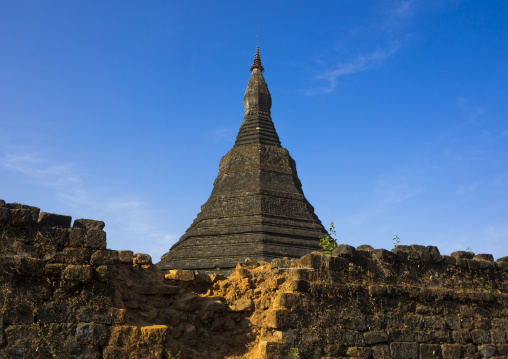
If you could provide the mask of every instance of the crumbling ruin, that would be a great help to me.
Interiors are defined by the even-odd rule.
[[[261,359],[304,358],[308,359],[371,358],[425,359],[444,358],[508,358],[508,257],[493,261],[492,255],[455,252],[450,256],[440,254],[435,246],[398,246],[392,251],[364,246],[356,248],[341,244],[330,256],[315,251],[298,259],[275,259],[271,263],[253,260],[240,263],[229,276],[176,269],[162,272],[152,263],[149,255],[107,249],[104,222],[80,219],[74,221],[68,216],[40,212],[39,208],[14,203],[9,205],[0,200],[0,358],[96,358]]]

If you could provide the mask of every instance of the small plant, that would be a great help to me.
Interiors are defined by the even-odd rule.
[[[180,357],[181,351],[180,351],[175,355],[177,356],[173,356],[171,350],[167,350],[167,353],[168,359],[178,359],[176,358]]]
[[[467,252],[472,253],[472,250],[469,246],[466,250]]]
[[[56,351],[52,344],[48,338],[47,334],[45,332],[45,327],[47,327],[43,324],[42,326],[39,322],[32,323],[32,327],[36,330],[38,335],[48,347],[50,352],[52,355],[53,359],[58,359],[58,357],[56,353]]]
[[[297,347],[292,347],[294,348],[291,348],[290,352],[290,356],[293,358],[300,358],[299,351]]]
[[[396,246],[400,244],[400,240],[398,235],[394,235],[393,242],[394,249]]]
[[[5,288],[2,292],[3,301],[2,308],[2,312],[5,312],[7,309],[7,298],[10,293],[11,293],[10,290],[6,289]]]
[[[337,247],[336,234],[335,228],[333,222],[331,222],[329,232],[330,233],[319,237],[322,250],[325,254],[332,254],[333,250]]]

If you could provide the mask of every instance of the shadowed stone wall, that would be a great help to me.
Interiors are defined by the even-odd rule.
[[[148,255],[107,249],[103,222],[79,219],[71,223],[71,217],[41,212],[38,208],[17,204],[6,204],[0,200],[0,358],[177,358],[181,359],[264,358],[398,358],[403,359],[444,358],[508,358],[508,264],[505,257],[494,262],[492,255],[455,252],[450,256],[441,255],[436,247],[400,246],[391,251],[364,246],[356,248],[341,244],[330,256],[315,251],[298,259],[276,259],[269,263],[252,260],[239,264],[228,277],[185,270],[159,271]]]

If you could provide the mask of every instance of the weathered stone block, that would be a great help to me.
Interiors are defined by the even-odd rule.
[[[296,294],[288,292],[284,292],[286,293],[282,293],[277,297],[275,302],[278,307],[285,308],[292,308],[297,305],[298,297]]]
[[[85,265],[70,265],[65,268],[63,273],[63,277],[67,280],[76,282],[85,283],[91,282],[93,278],[93,270],[91,266]]]
[[[38,223],[43,226],[46,226],[62,228],[70,228],[71,220],[72,220],[71,216],[62,215],[56,214],[51,213],[41,212],[38,219]]]
[[[476,254],[473,259],[487,261],[493,261],[494,259],[492,254]]]
[[[270,359],[273,358],[283,358],[287,357],[287,354],[290,349],[289,345],[285,343],[275,342],[262,341],[259,345],[259,352],[262,358]]]
[[[32,217],[32,212],[28,209],[12,209],[10,210],[9,211],[9,215],[10,224],[13,226],[28,226],[35,222],[34,221]]]
[[[290,282],[288,289],[290,291],[302,292],[306,292],[309,290],[310,286],[309,282],[304,280],[294,280]]]
[[[241,312],[249,312],[254,311],[255,307],[254,302],[250,299],[246,298],[242,298],[237,300],[230,306],[231,310]]]
[[[370,331],[368,332],[363,333],[365,344],[369,345],[388,342],[389,338],[385,331]]]
[[[429,341],[433,343],[446,343],[450,342],[451,333],[447,330],[431,330],[428,332],[429,336]]]
[[[95,323],[109,325],[113,325],[113,314],[111,309],[107,308],[102,308],[82,307],[78,313],[78,318],[79,322],[91,323]]]
[[[63,263],[69,264],[80,265],[89,264],[91,257],[91,252],[89,249],[85,248],[68,247],[63,249],[63,251],[58,255],[58,259]]]
[[[429,317],[426,317],[422,319],[422,323],[424,328],[431,329],[441,329],[441,330],[446,328],[446,324],[445,320],[441,317],[433,316]]]
[[[45,263],[44,261],[40,259],[22,256],[23,257],[17,257],[15,264],[16,271],[20,276],[33,277],[41,277],[44,271]]]
[[[340,257],[351,259],[354,257],[356,251],[354,247],[349,245],[341,244],[340,243],[333,251],[331,256]]]
[[[457,257],[456,260],[456,266],[465,269],[469,269],[468,261],[469,261],[468,259]]]
[[[205,303],[203,307],[203,310],[208,311],[219,312],[223,312],[227,309],[226,308],[225,304],[220,301],[218,301],[212,300]]]
[[[319,252],[312,252],[300,258],[299,263],[300,266],[309,268],[318,269],[322,267],[323,265],[323,256],[325,255]]]
[[[492,330],[490,331],[491,343],[494,344],[505,344],[507,343],[506,332],[501,330]]]
[[[97,229],[89,229],[86,234],[85,246],[94,249],[106,249],[106,234],[104,231]]]
[[[502,318],[492,318],[491,322],[491,326],[493,329],[497,329],[508,330],[508,319]]]
[[[133,264],[142,265],[147,265],[152,264],[152,260],[150,255],[141,253],[137,253],[134,255]]]
[[[472,338],[472,342],[476,344],[486,344],[490,343],[490,335],[489,331],[485,330],[474,329],[471,333]]]
[[[132,265],[133,263],[133,258],[134,256],[132,251],[126,250],[121,250],[119,251],[118,252],[119,262],[122,264],[127,264]]]
[[[113,324],[117,326],[120,325],[124,325],[125,323],[125,319],[126,311],[125,309],[113,308],[111,310]]]
[[[25,205],[17,203],[9,203],[5,205],[5,207],[12,210],[13,209],[19,209],[28,210],[31,212],[31,216],[33,221],[37,221],[40,212],[40,208],[32,206]]]
[[[170,280],[185,281],[192,281],[195,279],[195,275],[193,271],[187,270],[176,269],[174,270],[170,270],[165,276],[165,278]]]
[[[443,359],[460,359],[462,354],[462,348],[460,344],[443,344],[441,345],[442,355]]]
[[[85,230],[97,230],[102,231],[106,224],[102,221],[87,219],[76,219],[73,224],[73,228],[77,228]]]
[[[44,270],[44,274],[45,276],[53,279],[57,279],[61,277],[62,273],[65,268],[65,264],[57,263],[48,263],[47,265],[46,263]]]
[[[337,256],[325,256],[324,259],[325,266],[328,270],[333,271],[339,272],[342,271],[347,268],[349,264],[349,260],[345,258]]]
[[[69,229],[69,246],[74,247],[84,247],[85,245],[86,235],[86,231],[80,228],[76,228],[74,227]]]
[[[455,330],[453,331],[452,332],[452,342],[461,344],[465,344],[471,342],[471,334],[469,331],[465,330]]]
[[[372,296],[384,296],[388,294],[388,290],[386,286],[376,285],[372,285],[368,287],[369,293]]]
[[[447,327],[448,328],[455,331],[458,330],[460,330],[460,319],[458,316],[454,315],[452,316],[448,316],[444,317]]]
[[[508,345],[498,345],[496,346],[497,350],[497,354],[502,357],[508,357]]]
[[[293,324],[290,311],[286,309],[272,309],[265,312],[264,322],[267,327],[277,329],[290,327]]]
[[[393,253],[393,252],[385,250],[386,249],[376,249],[372,251],[373,254],[376,259],[387,262],[391,262],[396,260],[396,254]]]
[[[195,310],[201,306],[202,301],[201,297],[195,294],[190,293],[181,297],[180,297],[175,301],[174,306],[181,311],[190,312]]]
[[[98,250],[93,253],[91,257],[91,265],[96,266],[105,265],[109,265],[118,264],[119,260],[118,255],[118,251],[110,250],[105,249],[107,250]]]
[[[212,284],[212,281],[209,275],[205,273],[201,273],[199,271],[196,275],[195,273],[195,278],[194,282],[195,284],[204,285],[208,285]]]
[[[313,271],[312,269],[302,268],[291,268],[288,273],[289,275],[289,280],[311,280]]]
[[[390,343],[390,349],[392,356],[392,358],[397,359],[418,359],[419,353],[419,345],[416,343]]]
[[[34,318],[35,312],[34,307],[32,302],[26,299],[15,298],[17,300],[10,300],[7,304],[7,309],[4,314],[3,320],[4,320],[6,324],[13,325],[30,325],[34,323]],[[3,304],[3,297],[2,299],[2,306]],[[2,310],[1,306],[0,310]]]
[[[6,359],[17,358],[28,358],[28,350],[38,338],[36,333],[30,326],[26,325],[10,325],[4,329],[4,333],[5,343],[9,346],[0,352],[1,357]]]
[[[390,342],[415,342],[415,331],[398,329],[388,329],[387,332],[390,338]],[[402,328],[402,325],[401,327],[398,328]]]
[[[467,345],[463,345],[462,348],[463,354],[465,358],[475,358],[476,354],[477,354],[478,350],[477,346],[473,344],[465,344]]]
[[[471,259],[473,258],[475,254],[473,252],[467,251],[456,251],[451,253],[451,256],[457,259]]]
[[[419,350],[420,354],[420,359],[431,359],[442,358],[441,353],[441,349],[440,345],[434,344],[420,344]]]
[[[456,264],[456,258],[451,256],[443,255],[442,258],[443,264],[453,266],[457,265]]]
[[[375,249],[371,246],[366,244],[362,245],[361,245],[356,248],[356,251],[364,251],[371,252]]]
[[[389,347],[388,345],[377,345],[372,347],[372,358],[375,359],[385,359],[390,358],[390,354]]]
[[[103,266],[98,266],[95,270],[95,278],[103,282],[109,283],[111,281],[112,277],[112,273],[111,266],[107,265],[101,265]]]
[[[67,302],[45,302],[40,305],[37,309],[36,314],[36,321],[44,324],[49,323],[74,323],[76,319],[77,306]]]
[[[365,345],[365,341],[363,336],[360,332],[353,330],[341,329],[337,329],[336,332],[336,336],[337,342],[343,345],[350,346],[363,346]]]
[[[478,347],[478,351],[480,355],[484,358],[491,358],[497,355],[497,350],[496,346],[492,345],[479,345]]]
[[[0,224],[4,225],[8,223],[10,220],[10,212],[7,208],[3,207],[0,207]]]
[[[349,347],[347,350],[347,355],[350,357],[371,358],[373,353],[373,352],[371,348],[365,347]]]
[[[106,344],[108,337],[108,331],[105,325],[98,324],[87,323],[85,324],[78,324],[76,331],[76,337],[77,341],[81,344],[88,345],[96,345],[103,346]]]
[[[43,228],[39,230],[37,234],[35,239],[35,243],[44,247],[50,246],[54,246],[63,247],[67,246],[69,241],[69,233],[67,229],[57,228],[53,227],[51,228]]]

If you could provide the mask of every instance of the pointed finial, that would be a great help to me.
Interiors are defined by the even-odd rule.
[[[264,67],[262,65],[259,54],[259,46],[257,46],[255,55],[254,59],[253,64],[250,68],[251,73],[255,68],[256,68],[260,70],[261,72],[264,71]]]
[[[256,38],[257,36],[257,47],[259,47],[259,21],[258,23],[258,27],[257,31],[258,29],[257,33]]]

